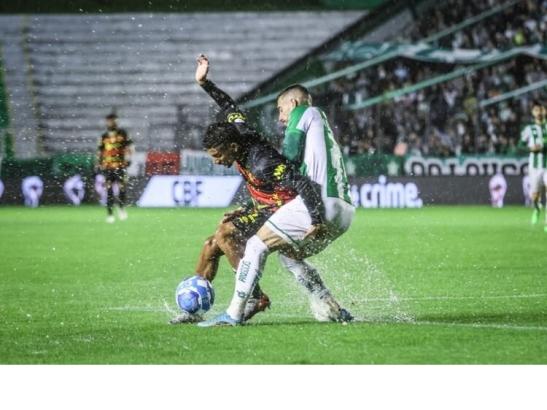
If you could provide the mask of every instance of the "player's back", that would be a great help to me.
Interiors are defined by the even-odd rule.
[[[285,171],[291,164],[276,150],[267,142],[262,141],[252,144],[248,149],[245,160],[237,163],[237,168],[245,180],[250,194],[255,200],[264,205],[270,205],[279,206],[295,198],[297,194],[294,190],[288,189],[279,184],[279,179],[280,173]]]
[[[336,141],[334,135],[324,112],[317,107],[305,105],[299,105],[291,112],[287,131],[291,139],[290,133],[301,133],[305,139],[304,149],[300,171],[322,187],[322,197],[327,198],[339,198],[351,204],[351,199],[349,191],[349,184],[340,147]]]
[[[101,154],[101,158],[102,166],[107,169],[113,169],[124,168],[126,165],[126,160],[125,156],[127,147],[132,143],[124,129],[118,128],[120,129],[111,130],[104,133],[101,137],[100,143],[98,148]]]

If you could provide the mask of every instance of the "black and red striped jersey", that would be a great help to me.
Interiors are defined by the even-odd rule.
[[[300,195],[307,207],[314,224],[321,223],[324,217],[324,209],[319,185],[314,183],[308,178],[297,171],[292,164],[268,143],[263,141],[252,145],[248,148],[244,160],[235,162],[238,170],[245,180],[248,191],[256,205],[267,206],[276,209],[293,200],[296,196]]]
[[[250,196],[257,205],[272,207],[276,209],[289,202],[297,196],[301,196],[310,213],[313,224],[322,223],[324,216],[324,207],[321,196],[320,186],[298,172],[290,162],[269,143],[261,138],[259,134],[253,127],[249,125],[246,116],[231,97],[209,80],[206,80],[202,87],[218,105],[221,109],[222,120],[233,124],[242,136],[248,136],[250,140],[261,141],[248,146],[244,160],[236,162],[236,167],[245,180]]]
[[[98,147],[99,161],[100,166],[104,169],[122,169],[127,167],[126,152],[128,146],[132,144],[132,140],[128,136],[126,130],[119,128],[109,130],[101,136]]]

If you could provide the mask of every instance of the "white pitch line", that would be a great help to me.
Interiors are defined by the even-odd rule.
[[[453,300],[494,299],[517,299],[536,298],[540,298],[547,297],[546,292],[541,294],[502,295],[490,295],[468,296],[450,296],[446,295],[442,296],[425,296],[405,297],[401,297],[400,300],[407,301],[432,300]],[[376,300],[390,300],[386,298],[378,298],[376,299],[366,299],[371,301]]]
[[[122,306],[118,307],[106,307],[105,310],[112,311],[123,311],[144,312],[161,312],[165,313],[167,309],[163,308],[154,307],[140,306]]]
[[[382,297],[355,299],[350,300],[350,302],[366,303],[371,302],[390,302],[413,301],[445,300],[472,300],[495,299],[518,299],[541,298],[547,298],[547,293],[540,294],[531,294],[509,295],[488,295],[466,296],[454,296],[444,295],[422,296],[398,297]],[[281,306],[286,306],[301,305],[298,303],[283,303],[275,304]]]
[[[484,328],[489,328],[507,330],[532,331],[547,331],[547,327],[543,326],[526,326],[502,323],[457,323],[453,322],[431,321],[409,320],[387,320],[361,319],[357,318],[354,323],[369,324],[373,325],[376,324],[402,324],[422,326],[432,325],[434,326],[457,327]],[[268,317],[274,317],[277,319],[288,319],[303,318],[303,315],[291,314],[278,314],[270,313]],[[315,321],[310,318],[310,323],[315,323]]]
[[[439,326],[460,327],[483,328],[489,328],[507,330],[539,331],[547,331],[547,327],[543,326],[526,326],[509,324],[499,323],[459,323],[449,322],[427,321],[418,321],[414,322],[409,322],[410,324],[417,325],[432,325]]]
[[[502,323],[462,323],[435,321],[405,320],[394,321],[392,320],[361,320],[357,319],[356,323],[383,324],[404,324],[422,326],[433,325],[433,326],[456,327],[479,328],[486,328],[506,330],[531,331],[547,331],[547,326],[526,326]],[[161,312],[165,313],[165,309],[148,307],[128,306],[123,307],[115,307],[107,308],[107,310],[118,311],[152,312]],[[265,320],[268,323],[268,318],[285,319],[310,319],[310,323],[315,323],[315,321],[306,315],[298,314],[276,313],[270,312]]]
[[[355,299],[350,301],[354,303],[383,302],[414,301],[445,300],[471,300],[494,299],[519,299],[542,298],[547,298],[547,293],[541,293],[537,294],[498,295],[461,296],[450,296],[446,295],[426,296],[396,297],[374,298],[364,298],[359,300]],[[117,311],[164,312],[173,313],[173,310],[169,308],[168,304],[164,301],[164,307],[162,308],[150,306],[130,306],[108,307],[105,308],[106,310]],[[275,306],[287,307],[305,305],[305,302],[297,303],[284,302],[282,303],[275,303]]]

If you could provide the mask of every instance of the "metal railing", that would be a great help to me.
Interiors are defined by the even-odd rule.
[[[484,108],[488,106],[497,104],[508,99],[514,98],[527,93],[543,88],[547,89],[547,77],[546,79],[533,83],[505,93],[499,95],[479,102],[479,107]]]

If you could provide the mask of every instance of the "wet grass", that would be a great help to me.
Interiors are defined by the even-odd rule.
[[[492,209],[484,207],[438,207],[408,210],[359,210],[350,232],[312,261],[321,270],[326,281],[339,300],[361,320],[348,326],[315,323],[308,310],[306,301],[290,274],[280,269],[275,256],[271,255],[261,284],[273,300],[272,309],[242,328],[200,329],[193,325],[171,326],[166,324],[175,307],[173,291],[180,279],[191,274],[203,239],[212,231],[223,210],[174,209],[170,210],[130,209],[129,221],[106,225],[103,209],[95,207],[48,207],[33,209],[2,207],[0,211],[0,363],[547,363],[547,233],[528,224],[530,211],[523,208]],[[226,307],[233,288],[233,274],[223,261],[215,286],[218,298],[212,314]]]

